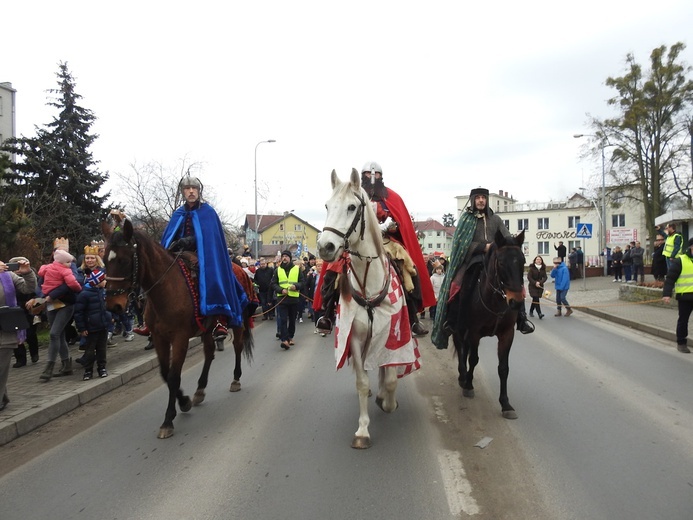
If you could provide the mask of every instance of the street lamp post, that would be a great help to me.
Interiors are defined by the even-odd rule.
[[[258,210],[257,195],[258,197],[257,184],[257,149],[260,144],[265,143],[273,143],[277,141],[272,139],[271,139],[258,142],[255,147],[254,160],[254,199],[255,205],[254,209],[255,213],[255,230],[254,253],[254,258],[257,260],[259,257],[259,233]]]
[[[602,165],[602,187],[601,191],[602,201],[602,209],[600,223],[600,232],[603,243],[601,245],[604,258],[604,276],[607,276],[608,272],[607,253],[606,226],[607,228],[606,217],[605,179],[605,144],[603,140],[600,140],[600,145]],[[574,134],[573,138],[592,137],[597,137],[595,134]]]

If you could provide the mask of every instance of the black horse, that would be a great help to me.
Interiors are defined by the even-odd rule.
[[[524,303],[523,293],[525,257],[521,249],[524,238],[524,231],[515,237],[505,237],[499,230],[482,263],[472,266],[464,276],[463,284],[466,290],[462,291],[450,302],[449,321],[453,326],[453,339],[458,358],[459,383],[465,397],[474,397],[473,377],[474,369],[479,362],[478,348],[481,337],[494,336],[498,337],[498,372],[500,380],[500,401],[503,418],[514,419],[518,417],[507,396],[507,380],[509,372],[509,354],[513,341],[518,311]],[[460,299],[462,293],[466,294],[465,299]]]

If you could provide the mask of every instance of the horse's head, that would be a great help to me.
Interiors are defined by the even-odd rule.
[[[108,309],[116,313],[123,313],[127,307],[128,299],[133,292],[137,277],[137,259],[136,250],[137,246],[133,237],[134,231],[130,220],[125,220],[120,231],[113,232],[108,224],[102,223],[102,230],[106,239],[106,246],[104,260],[107,277],[106,304]]]
[[[524,230],[515,237],[505,237],[499,229],[495,237],[495,247],[492,253],[495,257],[494,265],[495,263],[496,276],[499,281],[506,298],[507,303],[513,310],[517,310],[522,305],[523,299],[524,273],[525,257],[521,248],[524,241]]]
[[[324,260],[330,262],[335,261],[343,253],[363,240],[365,236],[378,237],[373,242],[378,253],[382,251],[382,243],[375,216],[367,195],[361,187],[361,180],[358,171],[352,168],[351,176],[348,182],[342,182],[333,169],[331,176],[333,192],[326,204],[327,214],[325,224],[317,242],[319,255]]]

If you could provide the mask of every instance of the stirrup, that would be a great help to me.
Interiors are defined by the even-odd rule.
[[[532,322],[528,320],[523,320],[518,326],[518,330],[523,334],[529,334],[534,332],[535,331],[535,327],[533,323]]]
[[[213,338],[216,342],[218,340],[225,339],[228,335],[228,331],[226,327],[221,323],[217,323],[213,331]]]
[[[322,315],[317,321],[315,326],[318,332],[322,334],[330,334],[332,330],[332,323],[330,319]]]

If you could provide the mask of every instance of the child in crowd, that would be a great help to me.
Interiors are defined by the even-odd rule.
[[[442,265],[438,261],[434,265],[434,271],[430,278],[436,300],[437,302],[444,278],[443,269]],[[436,312],[436,306],[432,306],[429,308],[429,312],[431,320],[435,320]]]
[[[105,271],[92,271],[91,275],[87,278],[84,290],[78,295],[75,307],[74,318],[76,326],[81,335],[86,338],[85,351],[83,362],[84,370],[83,381],[90,380],[93,376],[93,366],[96,359],[98,376],[102,378],[107,377],[106,360],[108,329],[111,323],[111,314],[106,309],[104,288],[106,284]]]

